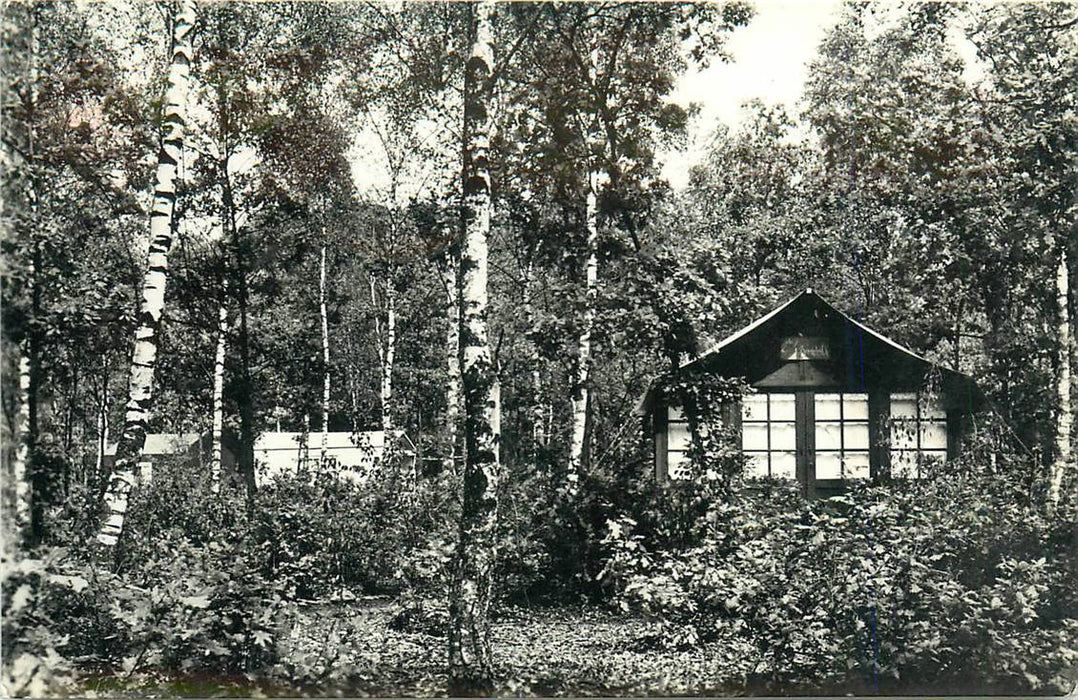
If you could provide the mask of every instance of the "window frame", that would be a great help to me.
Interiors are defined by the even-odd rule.
[[[888,476],[893,479],[908,479],[919,480],[926,477],[922,472],[925,455],[940,455],[944,464],[951,458],[951,429],[950,418],[941,397],[918,389],[914,391],[896,391],[887,393],[888,420],[887,431]],[[922,427],[925,423],[942,425],[944,433],[943,447],[923,448],[922,443]],[[898,423],[908,424],[912,421],[915,447],[896,447],[894,443],[894,432]],[[914,405],[914,417],[895,418],[893,407],[896,397],[912,397]],[[904,453],[911,453],[915,456],[912,473],[896,475],[895,466],[898,456]],[[923,401],[926,396],[931,397],[938,401],[940,417],[927,418],[923,416]]]
[[[808,426],[809,416],[805,416],[806,428],[812,435],[811,453],[812,469],[812,481],[817,482],[832,483],[838,481],[860,480],[873,479],[872,418],[872,408],[871,393],[867,390],[859,391],[829,390],[809,392],[812,399],[811,427]],[[817,472],[817,459],[821,453],[828,454],[837,454],[839,459],[839,476],[820,477]],[[838,426],[839,444],[837,449],[819,447],[816,440],[818,428],[822,425],[834,425]],[[822,396],[838,396],[838,418],[820,419],[816,410],[818,398]],[[860,476],[846,476],[846,459],[848,454],[863,454],[867,459],[867,474]],[[864,448],[846,448],[846,429],[848,425],[863,425],[865,429],[866,443]],[[864,397],[865,418],[846,418],[846,396]]]
[[[800,435],[803,418],[799,405],[798,390],[769,389],[757,390],[754,394],[743,396],[738,403],[737,410],[741,454],[746,458],[746,466],[750,455],[767,455],[767,474],[761,475],[745,476],[752,479],[773,479],[796,482],[802,482],[801,474],[802,448]],[[747,450],[744,446],[744,431],[746,423],[750,425],[761,425],[765,427],[766,439],[766,450]],[[794,431],[794,444],[792,449],[772,449],[772,428],[774,424],[791,425]],[[766,416],[762,419],[745,420],[745,396],[766,397]],[[772,398],[775,394],[791,398],[793,417],[789,420],[772,419]],[[794,461],[792,476],[774,476],[773,455],[776,453],[792,455]]]

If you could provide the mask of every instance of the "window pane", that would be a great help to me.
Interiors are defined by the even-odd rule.
[[[795,423],[771,423],[771,450],[796,450],[796,430]]]
[[[775,421],[795,421],[795,414],[796,398],[794,394],[770,394],[770,420]]]
[[[890,414],[892,418],[916,418],[917,413],[916,400],[916,394],[908,393],[897,393],[891,395],[891,399]]]
[[[869,452],[862,452],[844,453],[844,468],[843,472],[844,478],[851,479],[869,478],[870,474],[870,467]]]
[[[841,478],[841,461],[840,454],[836,452],[828,453],[817,453],[815,459],[815,475],[817,479],[837,479]]]
[[[689,449],[691,445],[691,434],[687,425],[672,424],[668,426],[668,450],[675,451],[684,451]]]
[[[938,466],[946,461],[946,451],[934,451],[924,452],[924,451],[920,453],[920,462],[922,469],[922,476],[926,467],[931,468]]]
[[[823,423],[817,422],[815,426],[815,446],[816,450],[837,450],[841,448],[840,433],[840,423]]]
[[[868,395],[864,393],[843,394],[843,418],[846,420],[868,420]]]
[[[742,400],[742,417],[744,421],[763,421],[767,419],[767,394],[745,395]]]
[[[793,479],[796,475],[796,461],[795,452],[773,452],[771,458],[771,476],[775,478],[784,479]]]
[[[768,425],[766,424],[743,424],[742,435],[742,450],[766,450],[768,445],[767,440]]]
[[[890,444],[892,450],[913,449],[917,447],[916,420],[893,420],[891,426]]]
[[[670,451],[668,454],[668,474],[671,479],[682,479],[689,478],[690,472],[691,461],[686,453],[682,452]]]
[[[844,439],[844,446],[846,450],[867,450],[869,447],[869,432],[867,423],[848,423],[843,423]]]
[[[941,401],[936,397],[921,396],[921,419],[928,419],[942,420],[946,418],[946,412]]]
[[[815,420],[838,420],[840,417],[840,408],[839,406],[840,394],[816,394],[814,402],[815,416]]]
[[[891,476],[898,478],[917,478],[916,457],[917,452],[908,450],[896,450],[891,452]]]
[[[745,476],[749,478],[760,478],[768,476],[768,460],[766,454],[747,454],[745,463],[744,472]]]
[[[677,421],[686,421],[682,408],[679,406],[669,406],[668,409],[668,420],[672,422]]]
[[[937,421],[927,422],[921,422],[921,449],[939,449],[946,450],[947,444],[947,440],[946,423]]]

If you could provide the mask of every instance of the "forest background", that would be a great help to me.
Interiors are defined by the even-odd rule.
[[[800,111],[750,102],[737,129],[716,126],[683,188],[662,178],[662,155],[683,146],[695,109],[668,99],[686,70],[726,59],[726,40],[754,17],[746,4],[185,4],[10,3],[4,7],[4,430],[5,488],[4,661],[8,686],[24,693],[97,683],[138,684],[217,674],[215,683],[313,689],[397,688],[328,643],[306,657],[287,645],[306,618],[301,601],[391,596],[390,622],[447,650],[446,666],[415,692],[581,690],[555,668],[527,681],[491,648],[489,610],[581,604],[652,622],[634,644],[727,655],[714,687],[827,688],[919,682],[1035,691],[1072,688],[1076,649],[1072,273],[1076,251],[1078,12],[1073,4],[848,3],[838,12],[811,61]],[[699,441],[691,488],[657,486],[636,407],[647,385],[806,287],[932,360],[975,377],[992,406],[958,464],[924,483],[859,486],[836,504],[807,503],[778,483],[763,495],[740,488],[740,459],[727,443]],[[100,553],[105,444],[122,435],[121,458],[137,461],[138,432],[204,432],[218,424],[237,439],[238,475],[167,469],[132,493],[122,546]],[[392,453],[366,485],[343,483],[326,470],[255,487],[254,439],[274,428],[302,432],[400,430],[416,445],[416,460]],[[148,263],[167,284],[156,316],[142,302]],[[384,172],[362,182],[357,147]],[[162,189],[161,164],[171,157],[176,190]],[[153,359],[143,364],[134,338],[153,338]],[[146,233],[167,202],[167,227]]]

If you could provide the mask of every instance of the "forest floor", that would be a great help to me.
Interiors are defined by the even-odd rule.
[[[696,695],[737,694],[754,651],[732,638],[690,651],[665,651],[647,640],[654,630],[648,621],[611,611],[588,609],[512,609],[503,611],[493,623],[493,644],[498,681],[495,694],[503,696],[553,696]],[[268,683],[260,680],[209,678],[160,679],[137,688],[110,689],[128,697],[201,696],[446,696],[446,638],[436,629],[419,630],[429,624],[405,624],[402,632],[393,621],[402,608],[391,601],[308,604],[287,632],[282,655],[274,673],[280,682]]]
[[[653,628],[648,621],[607,610],[581,609],[511,609],[502,611],[491,625],[499,695],[676,695],[714,693],[739,685],[745,671],[745,661],[756,654],[732,639],[690,652],[662,651],[647,642]],[[308,677],[326,674],[307,690],[313,694],[438,696],[446,693],[446,640],[436,625],[424,624],[422,620],[402,625],[392,623],[400,609],[395,603],[366,606],[345,603],[311,607],[294,630],[290,662],[304,666]]]

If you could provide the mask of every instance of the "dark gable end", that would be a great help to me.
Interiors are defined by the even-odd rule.
[[[841,312],[812,290],[808,289],[753,323],[729,337],[682,368],[694,367],[723,376],[742,376],[753,386],[819,386],[851,391],[863,391],[870,386],[900,391],[915,391],[938,379],[940,389],[954,407],[978,408],[984,398],[970,377],[938,365]],[[827,358],[820,351],[821,341],[826,344]],[[803,339],[803,347],[797,347],[797,339]],[[805,359],[789,360],[791,356]]]

